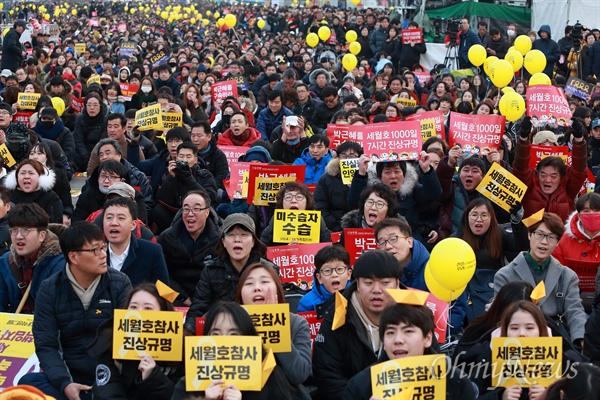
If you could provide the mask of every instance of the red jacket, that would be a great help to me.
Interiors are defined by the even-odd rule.
[[[587,143],[584,141],[580,143],[574,143],[572,153],[572,166],[567,166],[567,170],[565,174],[561,179],[558,189],[550,195],[544,194],[539,186],[539,182],[536,171],[530,168],[530,152],[531,146],[529,143],[523,144],[521,140],[517,140],[516,153],[513,168],[513,174],[529,187],[524,197],[522,203],[525,211],[524,218],[528,217],[543,208],[548,212],[556,213],[564,222],[575,209],[574,200],[579,192],[587,176]]]
[[[217,142],[217,146],[235,146],[231,139],[233,135],[230,127],[224,133],[220,135]],[[250,131],[250,135],[247,141],[241,145],[245,147],[250,147],[252,143],[260,139],[261,139],[261,135],[259,131],[251,127],[246,128],[246,132]]]

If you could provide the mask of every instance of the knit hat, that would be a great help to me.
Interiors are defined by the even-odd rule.
[[[258,161],[264,163],[268,163],[272,161],[271,157],[267,149],[261,146],[255,146],[250,148],[242,158],[241,161],[245,162]]]
[[[534,145],[538,145],[547,141],[553,143],[554,145],[558,145],[558,142],[556,136],[553,131],[545,130],[543,131],[539,131],[533,138],[532,142]]]

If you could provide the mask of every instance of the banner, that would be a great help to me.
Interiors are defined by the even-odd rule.
[[[570,166],[572,163],[572,156],[568,146],[553,146],[531,145],[530,156],[530,169],[535,170],[538,163],[544,158],[548,156],[557,156],[561,157],[566,164]]]
[[[444,125],[442,112],[438,110],[433,111],[428,111],[423,113],[413,114],[406,117],[405,121],[418,121],[420,122],[422,138],[423,143],[430,138],[436,136],[440,138],[444,138]]]
[[[127,25],[124,21],[123,23],[118,24],[116,28],[119,33],[123,33],[127,31]]]
[[[320,238],[321,216],[321,211],[288,210],[276,209],[274,215],[274,227],[273,242],[278,243],[289,243],[293,241],[300,243],[319,243]]]
[[[84,103],[84,99],[82,98],[77,98],[73,93],[72,95],[72,99],[71,106],[75,112],[76,113],[81,113],[82,109],[83,111]]]
[[[340,170],[343,184],[350,185],[352,181],[354,175],[359,168],[358,163],[358,157],[353,159],[340,159]]]
[[[39,362],[35,353],[34,338],[32,333],[33,315],[0,313],[0,392],[4,389],[18,384],[21,377],[27,373],[40,371]]]
[[[306,165],[300,165],[291,166],[283,165],[268,165],[252,163],[250,167],[249,181],[247,203],[250,204],[255,204],[255,195],[257,188],[256,179],[260,177],[263,178],[278,178],[295,177],[295,181],[303,184],[306,170]]]
[[[100,24],[98,20],[96,19],[91,19],[87,21],[89,22],[88,23],[90,27],[95,26],[100,26]]]
[[[15,165],[16,161],[10,152],[6,144],[7,143],[4,143],[0,145],[0,155],[3,159],[4,163],[4,166],[9,168]]]
[[[362,144],[365,154],[370,155],[373,161],[382,161],[417,160],[419,156],[422,146],[422,140],[420,130],[420,123],[417,121],[402,121],[395,122],[375,124],[360,126],[363,131],[363,138]]]
[[[327,124],[327,136],[330,140],[330,149],[337,149],[339,145],[347,141],[352,141],[361,144],[363,139],[362,126],[357,126],[341,124]]]
[[[240,157],[246,154],[248,147],[238,146],[217,146],[225,155],[230,166],[232,162],[238,162]]]
[[[311,349],[314,349],[314,341],[319,331],[321,323],[322,323],[323,319],[318,319],[316,311],[309,311],[307,312],[298,312],[297,315],[302,317],[308,322],[310,334],[311,345]]]
[[[219,100],[223,100],[227,97],[232,96],[238,98],[237,86],[237,82],[233,80],[226,80],[228,81],[217,82],[211,86],[211,90],[212,98],[213,102],[217,102]]]
[[[579,279],[579,288],[581,293],[594,293],[596,289],[596,277],[599,266],[598,262],[573,259],[565,257],[563,264],[573,270]]]
[[[539,130],[545,129],[546,126],[551,127],[563,127],[571,125],[572,114],[565,96],[558,87],[550,85],[534,85],[527,87],[526,100],[527,112],[527,116],[530,116],[533,127],[540,128]]]
[[[204,391],[213,380],[225,380],[225,385],[233,384],[241,391],[260,391],[262,376],[262,339],[257,336],[186,336],[185,341],[185,375],[187,391]]]
[[[129,84],[120,82],[119,84],[122,94],[122,95],[126,101],[131,101],[132,96],[139,90],[139,86],[137,85]]]
[[[505,117],[498,115],[474,115],[451,112],[449,133],[450,141],[449,146],[453,147],[458,144],[462,148],[464,153],[477,154],[487,154],[490,150],[499,148],[503,135],[505,124]]]
[[[259,206],[268,206],[276,203],[276,196],[280,189],[281,189],[289,182],[295,182],[297,177],[291,176],[287,177],[277,177],[273,178],[269,177],[256,177],[254,182],[254,193],[253,204]]]
[[[522,201],[527,189],[526,185],[507,170],[502,167],[498,163],[494,162],[476,189],[487,198],[508,212],[517,201]]]
[[[156,361],[181,361],[183,342],[183,313],[174,311],[148,311],[115,309],[113,325],[113,358],[121,360],[138,360],[145,355],[151,355]]]
[[[592,84],[585,81],[572,76],[570,76],[567,81],[566,85],[564,89],[565,92],[584,100],[587,101],[588,96],[592,94],[594,87]]]
[[[17,101],[18,107],[24,110],[35,110],[39,99],[42,95],[39,93],[29,93],[19,92]]]
[[[32,111],[17,111],[13,116],[13,122],[20,122],[28,126],[30,125],[30,120],[31,116],[35,113]]]
[[[162,120],[164,128],[164,130],[168,130],[177,127],[182,127],[183,125],[183,115],[182,113],[172,112],[163,112],[162,116]]]
[[[328,242],[323,243],[307,244],[291,244],[283,246],[272,246],[267,248],[267,258],[279,267],[279,275],[282,283],[293,283],[302,289],[307,290],[312,289],[314,278],[313,276],[315,268],[314,261],[315,254],[321,249],[332,244]]]
[[[347,228],[343,230],[344,242],[344,246],[350,256],[350,265],[353,266],[356,260],[365,252],[369,250],[378,250],[373,229],[369,228]]]
[[[408,397],[412,399],[428,399],[442,400],[446,398],[446,372],[447,368],[445,355],[441,354],[408,357],[392,360],[377,364],[370,368],[373,396],[384,399],[405,391],[412,391],[413,395]]]
[[[411,99],[397,98],[396,101],[397,104],[400,104],[404,107],[416,107],[417,103],[417,101],[413,99]]]
[[[168,62],[169,56],[169,54],[164,50],[160,50],[152,55],[150,58],[150,62],[152,63],[152,67],[156,67],[163,64]]]
[[[250,315],[252,321],[260,337],[265,348],[270,349],[274,352],[289,352],[292,350],[290,313],[290,306],[285,302],[280,304],[243,305]]]
[[[131,41],[127,41],[120,44],[120,47],[118,52],[119,56],[125,55],[127,56],[134,55],[135,49],[137,45],[135,42]]]
[[[162,106],[159,104],[154,104],[156,105],[149,106],[137,111],[135,115],[135,125],[138,126],[140,131],[153,130],[157,130],[164,131]]]
[[[86,44],[84,43],[76,43],[75,45],[75,49],[76,53],[80,55],[86,52]]]
[[[423,32],[421,28],[413,28],[409,29],[401,29],[402,44],[409,44],[412,42],[419,43],[423,43]]]
[[[230,199],[238,199],[247,198],[248,194],[249,173],[252,163],[246,162],[236,162],[229,163],[230,171],[230,177],[222,181]]]
[[[534,384],[546,387],[562,377],[562,337],[516,337],[512,338],[504,337],[494,337],[492,341],[492,387],[507,387],[518,385],[525,388]]]

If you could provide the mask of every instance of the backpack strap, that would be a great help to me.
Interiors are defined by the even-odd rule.
[[[565,302],[563,288],[563,269],[561,269],[561,270],[557,286],[557,289],[556,296],[558,300],[559,308],[560,312],[557,314],[557,318],[558,316],[560,322],[564,323],[563,319],[565,310],[564,311],[565,306]]]

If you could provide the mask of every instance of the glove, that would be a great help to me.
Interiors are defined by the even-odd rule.
[[[584,126],[581,121],[577,118],[572,118],[572,124],[571,129],[572,127],[572,133],[573,137],[578,139],[583,137],[584,133]]]
[[[521,202],[518,201],[511,207],[510,212],[510,220],[512,224],[519,224],[523,218],[524,214],[524,210]]]
[[[133,146],[131,147],[136,147],[139,145],[139,141],[141,136],[141,133],[138,126],[135,126],[129,135],[128,140],[127,138],[128,144],[129,145]]]
[[[519,130],[519,134],[522,139],[527,140],[528,140],[531,133],[532,127],[532,125],[531,120],[529,116],[525,116],[527,117],[524,117],[520,124]]]

